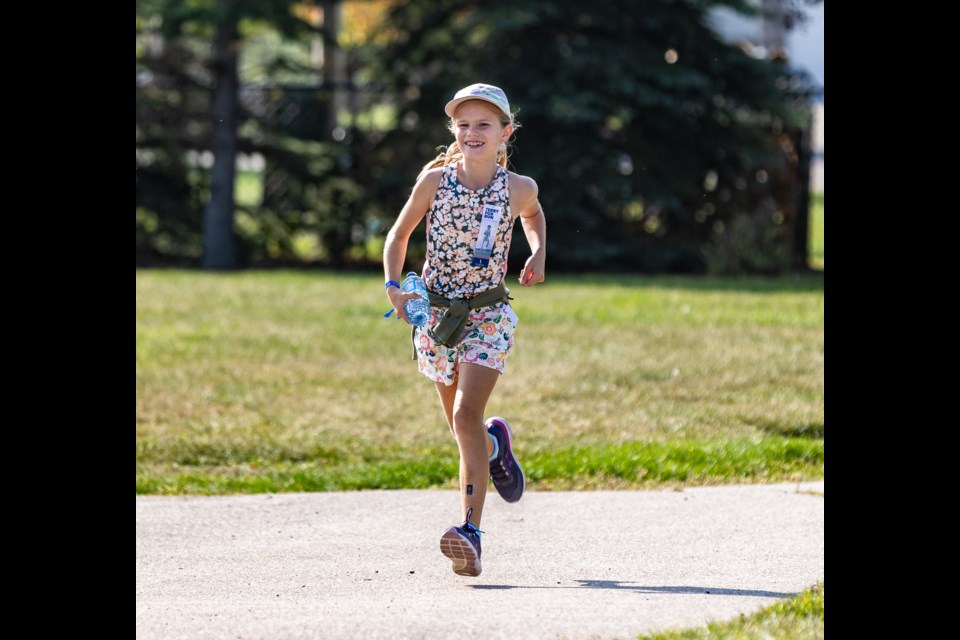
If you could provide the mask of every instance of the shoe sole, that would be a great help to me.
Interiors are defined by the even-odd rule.
[[[505,501],[512,503],[519,501],[522,496],[525,489],[525,474],[519,462],[512,452],[512,432],[506,420],[500,417],[492,417],[486,422],[496,421],[502,425],[507,437],[507,446],[513,461],[520,473],[520,491],[518,497],[512,500],[508,499],[500,494]],[[497,489],[499,494],[499,487]]]
[[[480,558],[472,544],[457,531],[455,527],[449,527],[440,539],[440,550],[453,564],[453,572],[459,575],[475,577],[481,574],[481,565]]]

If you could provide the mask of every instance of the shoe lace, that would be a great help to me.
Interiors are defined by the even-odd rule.
[[[495,481],[510,480],[510,473],[501,459],[497,459],[490,467],[490,472]]]
[[[479,529],[469,521],[473,511],[473,507],[469,507],[467,511],[466,517],[464,522],[461,528],[471,533],[485,533]]]

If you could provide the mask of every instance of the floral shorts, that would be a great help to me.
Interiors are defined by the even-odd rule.
[[[428,331],[435,326],[444,312],[444,308],[431,308],[431,317],[425,327],[416,329],[413,336],[419,371],[432,380],[451,386],[457,379],[459,363],[464,362],[492,368],[503,373],[505,361],[514,341],[514,334],[519,321],[509,303],[498,303],[491,306],[471,311],[464,329],[464,336],[456,348],[449,348],[434,340]]]

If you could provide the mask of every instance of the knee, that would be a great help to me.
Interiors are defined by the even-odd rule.
[[[482,427],[483,417],[483,408],[470,405],[469,403],[461,403],[454,407],[453,416],[453,428],[454,435],[458,436],[472,433]]]

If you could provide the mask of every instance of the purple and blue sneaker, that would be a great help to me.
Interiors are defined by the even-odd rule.
[[[506,420],[500,417],[492,417],[486,421],[485,425],[489,434],[497,440],[498,448],[495,456],[490,462],[490,475],[494,485],[502,498],[508,502],[516,502],[521,498],[525,485],[525,478],[523,470],[512,453],[511,444],[512,433]]]
[[[465,521],[461,526],[451,526],[443,534],[440,541],[441,552],[452,561],[454,574],[467,576],[478,576],[481,572],[481,545],[480,536],[482,532],[468,521],[473,510],[469,507]]]

